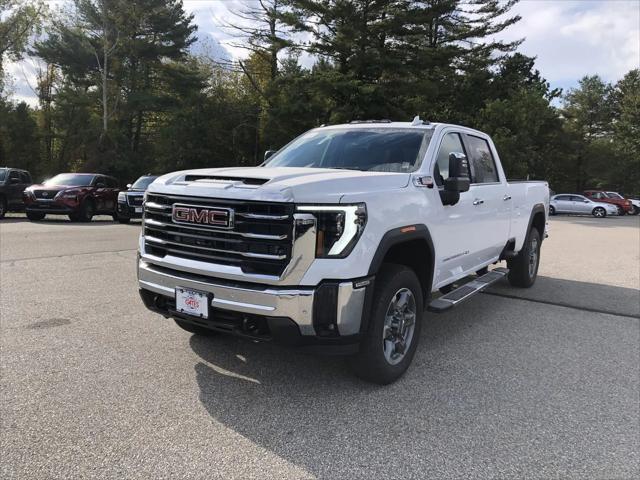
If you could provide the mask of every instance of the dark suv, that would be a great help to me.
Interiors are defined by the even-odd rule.
[[[128,223],[132,219],[137,219],[142,218],[144,192],[145,192],[147,187],[159,176],[148,174],[140,177],[132,184],[127,185],[128,190],[119,193],[117,209],[118,219],[119,223]]]
[[[23,191],[33,183],[29,171],[12,168],[0,168],[0,218],[3,218],[7,211],[20,211],[24,209],[23,196]]]
[[[118,182],[115,178],[100,174],[76,173],[67,173],[57,175],[40,185],[34,185],[24,190],[24,199],[27,216],[30,220],[41,220],[48,214],[68,215],[71,220],[86,222],[90,221],[94,215],[105,214],[117,219],[116,206],[119,191]]]

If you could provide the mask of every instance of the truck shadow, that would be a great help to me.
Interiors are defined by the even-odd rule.
[[[201,359],[194,367],[202,404],[212,418],[287,462],[300,467],[314,477],[370,478],[371,471],[381,478],[429,477],[480,467],[480,477],[505,474],[494,466],[526,452],[530,442],[557,441],[558,435],[565,439],[549,455],[568,450],[585,462],[597,453],[586,443],[582,449],[569,449],[571,440],[589,432],[592,421],[579,422],[584,387],[565,380],[572,361],[587,373],[591,364],[601,369],[604,358],[625,354],[618,366],[626,361],[634,347],[619,342],[612,351],[595,352],[587,343],[602,349],[602,338],[575,338],[573,321],[580,322],[587,313],[539,303],[495,297],[496,293],[480,296],[443,315],[426,314],[419,347],[409,372],[395,384],[383,387],[364,383],[351,375],[342,358],[313,356],[267,344],[257,344],[230,337],[191,337],[190,346]],[[550,289],[556,293],[583,290],[586,297],[622,299],[629,306],[638,300],[638,290],[540,277],[541,296]],[[540,391],[540,372],[550,370],[546,390]],[[557,394],[570,399],[567,404],[554,405]],[[533,427],[531,422],[549,423],[546,431]],[[597,449],[610,448],[598,438]],[[504,441],[510,448],[493,448]],[[630,408],[613,403],[610,409]],[[542,344],[553,344],[552,354]],[[574,353],[570,361],[566,360],[567,351]],[[562,330],[571,328],[571,334],[562,335]],[[565,314],[572,320],[558,319]],[[602,326],[604,337],[608,327]]]

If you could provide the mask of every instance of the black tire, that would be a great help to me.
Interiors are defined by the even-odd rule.
[[[618,215],[621,216],[622,216],[626,215],[626,210],[622,207],[618,205],[617,204]]]
[[[553,206],[549,206],[549,215],[552,216],[556,215],[556,212],[554,207]]]
[[[423,298],[421,285],[414,271],[404,265],[384,264],[376,278],[374,296],[369,325],[361,341],[359,353],[349,359],[351,368],[357,376],[367,381],[383,385],[391,383],[404,374],[413,359],[419,340],[421,330],[423,310]],[[404,324],[406,320],[411,321],[409,314],[412,307],[415,311],[412,323]],[[389,310],[395,306],[398,319],[395,314],[389,315]],[[391,327],[389,321],[390,317],[399,322]],[[396,358],[388,360],[385,351]],[[409,336],[408,344],[404,344],[404,335]],[[383,335],[388,334],[387,340]],[[399,329],[401,333],[397,335]]]
[[[83,201],[77,216],[78,221],[83,222],[90,222],[95,214],[95,205],[92,199],[87,199]]]
[[[535,228],[531,228],[522,249],[516,257],[508,260],[507,264],[509,269],[508,280],[512,286],[523,288],[530,288],[535,282],[537,276],[540,258],[540,251],[541,241],[539,231]]]
[[[181,328],[186,331],[193,334],[203,336],[212,336],[217,334],[213,331],[178,319],[174,319],[175,323]]]
[[[602,207],[597,207],[593,209],[592,214],[594,217],[599,218],[605,218],[607,215],[606,210]]]
[[[131,218],[121,217],[117,217],[113,219],[117,221],[121,224],[126,224],[130,223]]]
[[[4,197],[0,197],[0,219],[4,218],[5,215],[7,211],[7,203],[5,198]]]
[[[632,215],[638,215],[640,212],[640,207],[638,207],[634,205],[632,205],[632,211],[629,213]]]
[[[26,214],[27,218],[31,221],[39,221],[45,218],[45,213],[37,212],[31,212],[27,211]]]

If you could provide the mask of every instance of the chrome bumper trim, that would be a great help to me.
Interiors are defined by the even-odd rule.
[[[173,274],[162,271],[141,259],[138,264],[139,287],[174,299],[176,286],[191,288],[213,294],[212,307],[251,314],[276,317],[287,317],[294,321],[299,327],[302,335],[312,336],[316,335],[313,325],[313,308],[315,288],[271,288],[251,288],[225,284],[223,280],[205,282],[197,279],[179,276],[180,271]],[[338,284],[337,321],[338,330],[341,335],[351,335],[359,332],[366,287],[354,289],[353,282],[348,281]]]

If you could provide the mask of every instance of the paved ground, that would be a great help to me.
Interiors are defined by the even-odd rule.
[[[640,218],[555,218],[551,222],[551,237],[544,243],[541,276],[534,288],[524,291],[501,286],[440,317],[428,314],[414,365],[401,381],[382,389],[351,378],[340,359],[307,356],[266,345],[255,345],[230,338],[198,339],[144,310],[137,296],[134,263],[138,226],[99,221],[85,226],[64,221],[33,224],[17,218],[0,222],[0,478],[12,478],[368,478],[637,478],[640,474]]]

